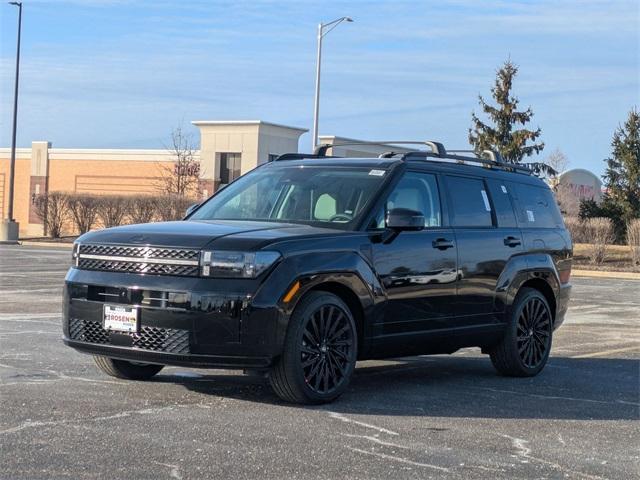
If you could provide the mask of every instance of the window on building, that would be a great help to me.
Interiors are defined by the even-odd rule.
[[[221,184],[226,184],[230,183],[241,175],[241,153],[230,153],[226,152],[224,153],[219,153],[220,175]]]
[[[449,194],[452,210],[451,214],[453,226],[460,227],[489,227],[493,225],[492,221],[491,206],[485,185],[483,180],[472,178],[449,176],[447,180]]]

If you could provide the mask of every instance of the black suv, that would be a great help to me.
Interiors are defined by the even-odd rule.
[[[267,374],[276,393],[287,402],[316,403],[331,401],[345,391],[357,360],[424,354],[452,353],[463,347],[480,347],[501,374],[520,377],[537,375],[547,363],[554,331],[563,321],[569,300],[572,244],[549,187],[526,168],[505,163],[491,151],[486,158],[447,152],[440,143],[425,142],[431,149],[401,154],[390,152],[375,158],[339,158],[326,156],[324,146],[312,155],[288,154],[252,170],[189,211],[183,221],[125,226],[87,233],[79,238],[73,248],[73,265],[66,277],[64,300],[64,343],[93,356],[101,370],[118,378],[147,380],[167,365],[244,369]]]

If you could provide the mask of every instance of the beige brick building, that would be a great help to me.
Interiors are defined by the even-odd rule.
[[[174,164],[175,158],[172,152],[160,149],[78,149],[56,148],[46,141],[33,141],[31,148],[18,148],[16,154],[16,163],[14,205],[14,217],[20,223],[20,237],[41,235],[43,231],[42,221],[35,215],[34,200],[37,195],[49,191],[58,191],[101,194],[158,194],[167,168]],[[305,129],[258,121],[197,121],[192,123],[199,128],[201,149],[196,152],[196,158],[200,160],[200,185],[198,193],[199,198],[207,198],[221,185],[229,182],[238,176],[283,153],[298,151],[298,139]],[[0,218],[6,218],[9,190],[10,148],[0,148]]]
[[[35,211],[34,200],[38,194],[57,191],[98,194],[159,194],[162,187],[162,176],[166,175],[167,167],[172,168],[176,159],[172,152],[161,149],[88,149],[56,148],[46,141],[33,141],[31,148],[17,148],[14,203],[14,215],[20,226],[19,237],[38,236],[43,234],[43,226]],[[196,121],[192,122],[200,131],[200,150],[196,151],[196,158],[200,164],[200,179],[197,195],[198,199],[205,199],[223,185],[261,164],[272,160],[283,153],[298,152],[299,139],[306,129],[256,120],[252,121]],[[0,218],[6,218],[7,214],[10,148],[0,148]],[[341,156],[370,157],[388,151],[389,147],[370,145],[335,147],[327,153]],[[331,144],[357,142],[346,137],[320,136],[320,143]],[[407,150],[399,148],[393,148],[398,152]]]

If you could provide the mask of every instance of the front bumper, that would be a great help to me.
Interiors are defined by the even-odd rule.
[[[278,332],[283,313],[274,305],[255,305],[254,298],[260,284],[253,280],[240,280],[174,277],[72,269],[68,272],[65,284],[63,315],[64,343],[82,352],[126,360],[171,365],[224,368],[267,368],[280,353],[283,342]],[[133,333],[118,333],[103,329],[103,307],[104,303],[137,307],[139,311],[139,329]]]

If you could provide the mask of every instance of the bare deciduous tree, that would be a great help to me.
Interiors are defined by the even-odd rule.
[[[635,265],[640,265],[640,219],[635,219],[628,222],[627,227],[627,242],[631,252],[632,264]]]
[[[185,215],[187,208],[194,203],[192,200],[183,196],[173,195],[165,195],[160,197],[156,197],[156,204],[158,217],[163,221],[169,221],[182,219]]]
[[[44,194],[40,195],[35,198],[35,205],[36,215],[43,221],[45,234],[53,238],[60,238],[63,227],[68,217],[68,195],[63,192],[49,192]]]
[[[559,174],[567,170],[570,162],[566,155],[558,148],[557,148],[552,152],[545,158],[544,162]]]
[[[154,196],[137,196],[132,198],[129,207],[129,217],[132,223],[148,223],[153,221],[157,211],[157,205],[158,199]]]
[[[122,224],[129,208],[130,199],[122,195],[105,195],[99,197],[96,212],[98,217],[105,228],[117,226]]]
[[[69,196],[68,205],[72,220],[79,234],[83,234],[87,232],[95,225],[97,218],[98,205],[99,201],[98,197],[94,195],[84,194],[74,194]]]
[[[164,147],[174,156],[174,161],[172,165],[160,165],[161,174],[158,186],[160,191],[164,194],[182,196],[196,196],[200,173],[200,163],[196,155],[196,149],[191,135],[184,133],[181,127],[177,127],[172,131],[170,144]]]
[[[615,239],[613,224],[611,220],[607,218],[599,217],[597,218],[590,218],[585,221],[585,229],[589,239],[589,256],[592,261],[597,264],[601,264],[605,261],[607,254],[607,246],[613,243]]]

